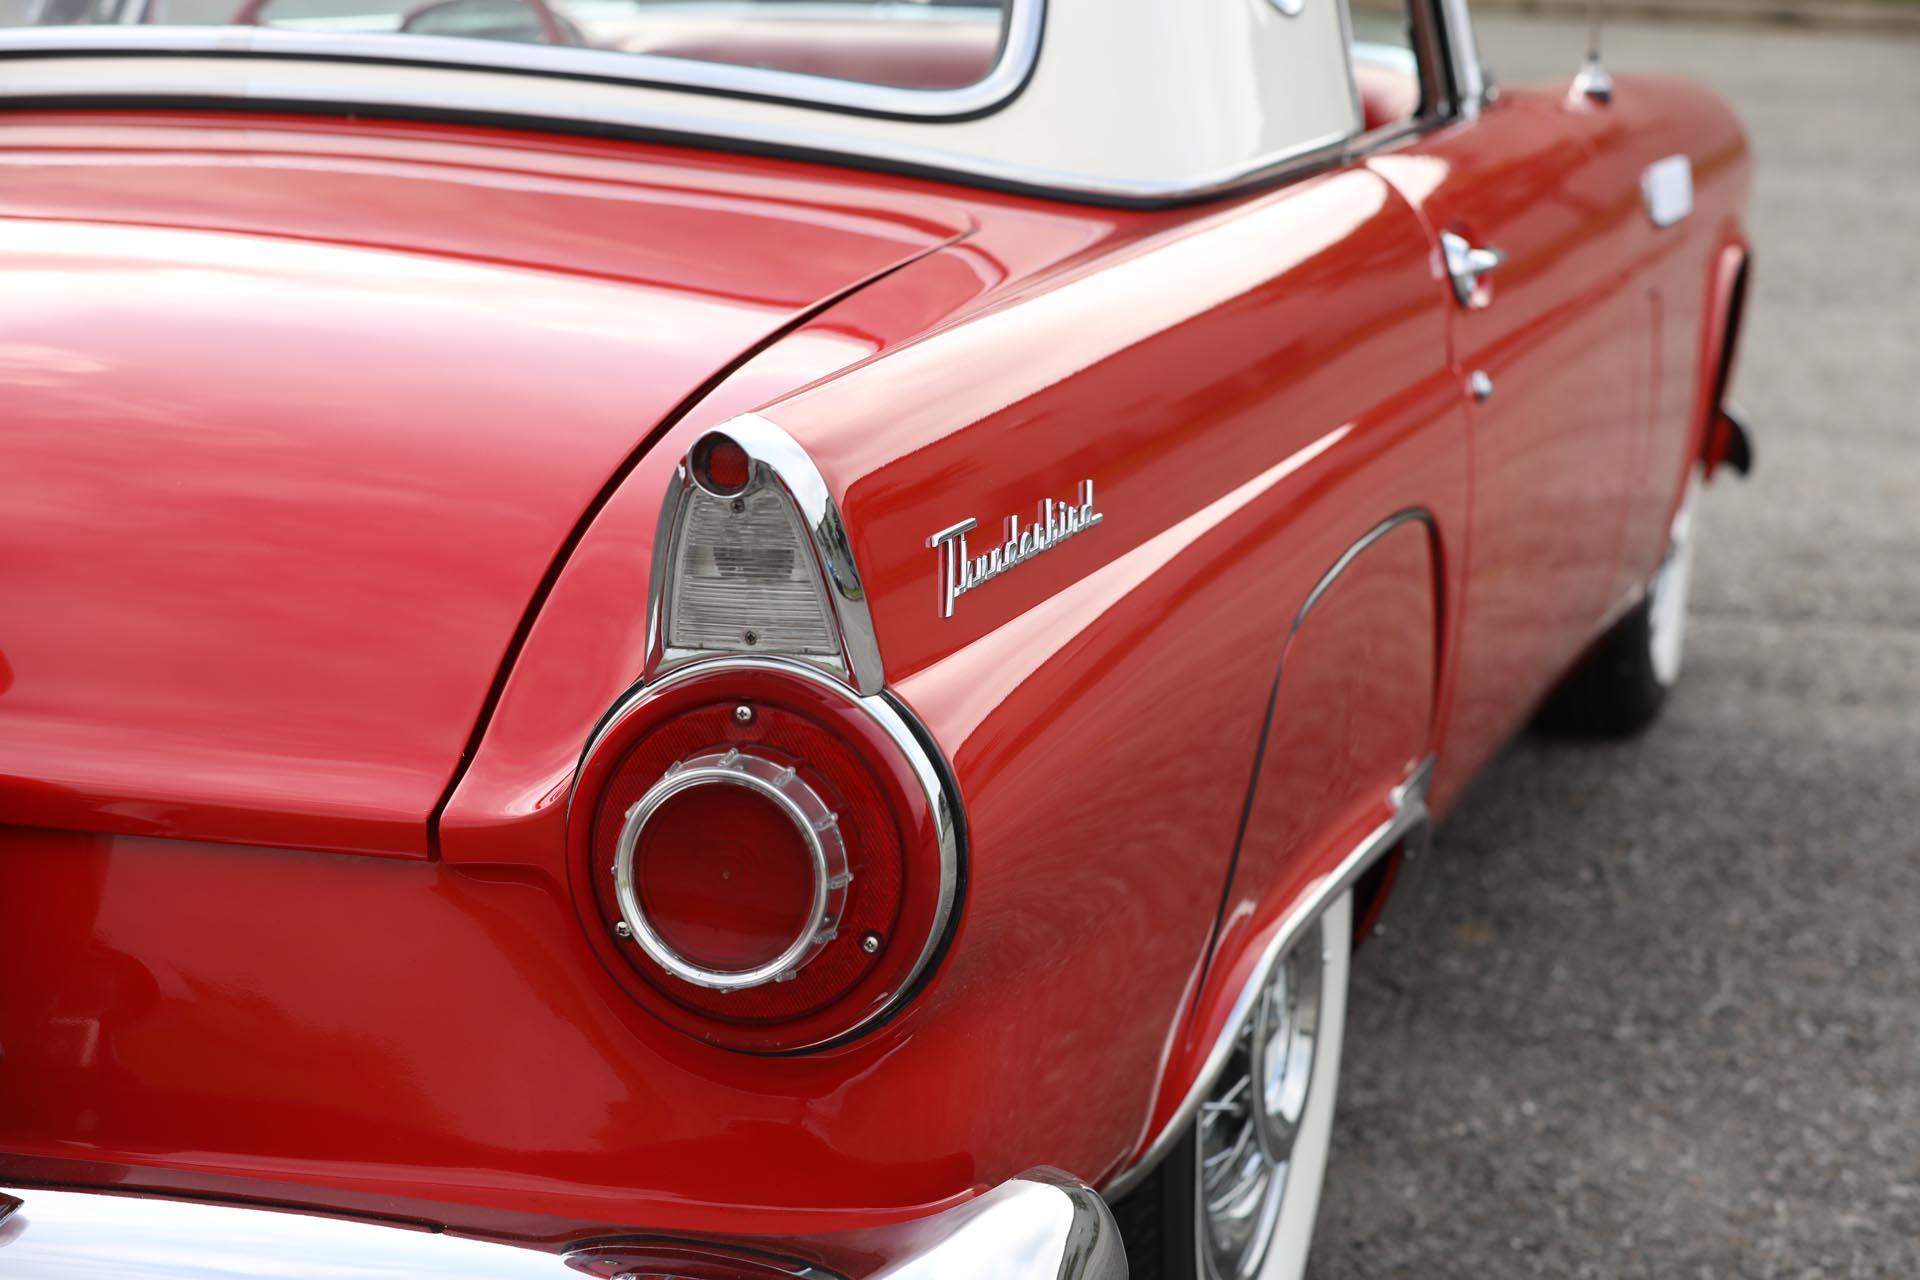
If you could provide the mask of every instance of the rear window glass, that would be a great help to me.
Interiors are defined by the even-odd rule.
[[[406,35],[552,46],[665,57],[698,63],[789,72],[889,88],[936,91],[967,88],[986,79],[999,63],[1011,0],[0,0],[0,26],[133,25],[155,27],[241,26],[326,34],[337,37]]]

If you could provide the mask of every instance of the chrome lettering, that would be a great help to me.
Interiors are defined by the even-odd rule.
[[[967,534],[978,528],[978,520],[968,519],[930,536],[927,545],[938,553],[938,601],[941,617],[952,617],[958,599],[972,589],[1101,522],[1105,517],[1096,509],[1092,479],[1079,483],[1076,502],[1066,503],[1048,497],[1040,503],[1035,520],[1023,526],[1019,516],[1007,517],[1003,542],[978,555],[969,545]]]

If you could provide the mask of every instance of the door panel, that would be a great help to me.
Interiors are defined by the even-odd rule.
[[[1633,298],[1601,235],[1609,218],[1607,196],[1591,182],[1591,118],[1545,94],[1509,93],[1477,119],[1456,124],[1369,162],[1423,213],[1434,235],[1453,231],[1477,247],[1499,249],[1506,260],[1488,275],[1484,308],[1452,307],[1454,356],[1463,379],[1479,371],[1491,377],[1492,396],[1472,406],[1473,488],[1460,662],[1436,792],[1441,804],[1508,737],[1594,634],[1611,605],[1635,434],[1644,416],[1648,357],[1633,335],[1646,331],[1646,300]]]

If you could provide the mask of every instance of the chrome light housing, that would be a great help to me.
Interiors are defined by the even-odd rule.
[[[824,670],[865,696],[878,693],[884,682],[870,614],[843,522],[820,473],[803,449],[779,427],[758,415],[744,415],[703,436],[682,460],[664,504],[654,551],[648,677],[702,658],[723,655],[784,657]]]

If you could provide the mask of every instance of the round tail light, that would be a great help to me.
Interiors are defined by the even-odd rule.
[[[899,710],[881,698],[860,698],[828,678],[788,663],[750,658],[687,667],[630,698],[609,720],[590,748],[577,781],[570,816],[574,889],[586,923],[615,977],[649,1010],[684,1031],[724,1047],[771,1054],[822,1047],[874,1026],[913,993],[936,959],[953,917],[960,877],[957,813],[943,775]]]
[[[799,767],[750,750],[730,747],[676,762],[624,816],[612,869],[622,923],[656,965],[685,982],[719,991],[739,991],[794,978],[837,934],[851,877],[837,812],[799,773]],[[752,708],[740,703],[735,717],[750,720]]]

